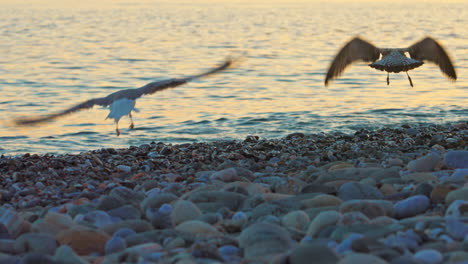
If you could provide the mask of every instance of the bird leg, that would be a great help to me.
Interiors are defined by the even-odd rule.
[[[409,75],[408,72],[406,72],[408,77],[408,79],[412,88],[413,86],[414,88],[412,80]]]
[[[134,124],[131,113],[129,113],[129,117],[131,121],[131,123],[129,127],[130,129],[134,129]]]
[[[390,82],[389,81],[389,72],[387,72],[387,84],[388,86]]]
[[[116,133],[118,137],[120,135],[120,131],[118,127],[118,122],[119,121],[115,122],[116,126]]]

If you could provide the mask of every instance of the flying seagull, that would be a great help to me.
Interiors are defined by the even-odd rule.
[[[412,81],[408,73],[408,71],[421,66],[426,61],[432,62],[439,66],[441,70],[450,80],[457,80],[456,72],[452,63],[444,48],[431,37],[427,37],[406,48],[379,48],[368,42],[356,36],[344,46],[338,53],[332,62],[328,70],[325,80],[326,87],[329,81],[334,79],[340,75],[348,65],[360,60],[367,62],[373,62],[368,66],[383,71],[387,71],[387,85],[389,85],[389,72],[398,73],[402,71],[406,72],[411,86],[413,87]],[[404,54],[409,52],[410,58]]]
[[[114,119],[117,136],[120,135],[118,124],[121,117],[128,115],[131,121],[130,129],[134,129],[134,126],[131,111],[139,112],[135,107],[135,102],[139,97],[182,85],[190,81],[223,71],[229,68],[234,62],[232,59],[228,59],[218,66],[210,70],[203,73],[182,78],[175,78],[152,82],[142,87],[133,89],[120,90],[103,97],[91,99],[60,112],[33,118],[22,118],[14,120],[15,124],[24,126],[36,124],[49,121],[59,117],[63,116],[85,109],[91,108],[96,105],[103,106],[109,106],[110,112],[106,118]]]

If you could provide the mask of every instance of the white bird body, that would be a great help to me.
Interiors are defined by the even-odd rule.
[[[132,111],[139,112],[139,110],[135,108],[135,100],[127,99],[128,98],[123,98],[113,102],[109,107],[110,112],[106,118],[107,119],[113,119],[116,123],[124,116],[130,115]]]

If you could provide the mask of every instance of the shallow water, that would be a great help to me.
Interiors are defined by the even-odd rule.
[[[23,4],[0,2],[0,55],[0,153],[71,153],[107,147],[117,148],[160,141],[177,143],[226,139],[241,139],[253,134],[268,138],[284,136],[292,132],[314,133],[336,131],[349,132],[361,128],[373,128],[387,125],[468,121],[468,3],[397,2],[392,5],[365,2],[355,3],[276,2],[266,3],[196,1],[182,4],[181,0],[169,2],[127,1],[105,1],[96,7],[91,1],[70,5],[48,0]],[[390,87],[386,83],[386,74],[368,67],[363,63],[349,67],[342,76],[326,88],[323,84],[324,76],[330,61],[340,47],[354,35],[360,35],[381,47],[406,47],[430,34],[447,48],[457,68],[458,82],[448,81],[434,65],[427,64],[410,72],[415,87],[411,89],[405,74],[390,74]],[[38,115],[61,110],[90,98],[103,96],[120,89],[140,87],[152,81],[198,73],[223,60],[227,55],[245,54],[245,59],[238,67],[222,74],[139,99],[136,105],[140,112],[134,114],[136,129],[128,130],[129,120],[124,117],[120,123],[122,135],[116,138],[112,120],[104,120],[108,113],[107,109],[98,107],[71,115],[40,126],[26,128],[11,126],[10,120],[16,117]]]

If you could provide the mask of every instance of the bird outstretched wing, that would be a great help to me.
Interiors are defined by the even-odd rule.
[[[368,62],[373,62],[380,58],[380,53],[379,49],[370,43],[358,37],[355,37],[344,46],[338,53],[330,65],[325,80],[325,85],[328,85],[329,81],[334,79],[340,75],[344,71],[346,67],[354,62],[361,60]]]
[[[115,101],[124,98],[135,100],[140,97],[147,94],[152,94],[156,92],[175,87],[186,83],[192,80],[203,77],[226,70],[228,68],[233,64],[234,60],[232,59],[228,59],[220,65],[210,70],[197,75],[189,76],[185,78],[175,79],[168,79],[151,83],[139,88],[122,90],[112,93],[105,97],[91,99],[60,112],[38,117],[28,118],[19,118],[13,121],[17,125],[30,125],[37,124],[53,120],[54,119],[60,117],[85,109],[91,108],[96,105],[107,106],[111,104]]]
[[[414,44],[408,48],[408,51],[411,57],[411,58],[423,61],[424,60],[429,61],[438,65],[442,72],[449,78],[453,80],[457,80],[457,76],[453,65],[450,58],[443,47],[436,41],[429,37],[427,37],[422,40]]]
[[[32,125],[50,121],[56,118],[70,114],[81,110],[91,108],[95,105],[105,106],[109,105],[108,99],[107,101],[105,97],[101,98],[97,98],[91,99],[79,104],[67,109],[60,112],[42,116],[30,118],[19,118],[13,121],[15,124],[21,126]]]

